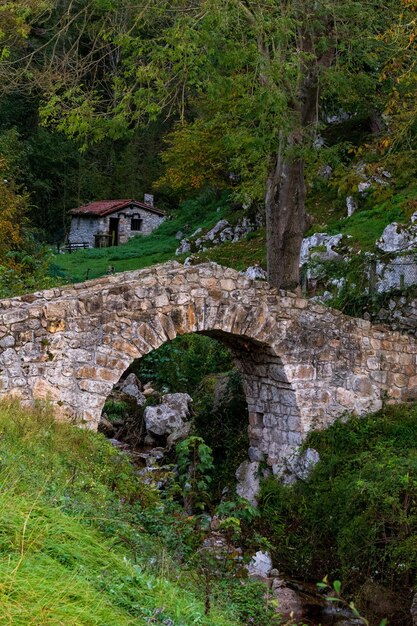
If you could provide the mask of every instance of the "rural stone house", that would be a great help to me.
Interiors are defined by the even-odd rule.
[[[93,202],[70,211],[71,217],[71,226],[67,244],[76,247],[106,247],[125,243],[132,237],[138,234],[149,234],[165,220],[165,213],[153,206],[153,197],[146,194],[144,203],[131,199],[107,200]]]

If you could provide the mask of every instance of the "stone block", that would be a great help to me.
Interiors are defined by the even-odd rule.
[[[408,377],[400,373],[397,373],[393,375],[393,383],[398,387],[404,387],[406,386],[408,381]]]
[[[15,344],[15,338],[13,335],[9,335],[4,337],[0,340],[0,347],[2,348],[6,348],[13,347]]]
[[[338,403],[344,407],[349,409],[353,409],[355,403],[356,397],[353,391],[348,390],[342,387],[338,387],[336,391],[336,399]]]

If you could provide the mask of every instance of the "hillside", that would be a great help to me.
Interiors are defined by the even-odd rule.
[[[311,282],[303,287],[307,295],[317,295],[326,291],[330,305],[353,314],[361,314],[366,307],[373,306],[373,293],[369,291],[369,269],[371,260],[382,264],[378,271],[381,278],[387,273],[385,269],[396,255],[404,255],[400,245],[397,253],[387,254],[378,249],[378,241],[389,224],[399,224],[398,231],[410,228],[410,219],[414,212],[417,193],[410,170],[404,178],[391,180],[382,190],[377,187],[358,197],[355,211],[347,216],[346,199],[343,194],[336,194],[331,180],[327,181],[325,189],[322,182],[310,193],[309,206],[313,224],[304,236],[306,254],[302,259],[302,274]],[[217,199],[213,194],[207,193],[186,202],[176,211],[151,235],[135,237],[126,244],[111,248],[82,250],[54,256],[48,273],[58,282],[76,282],[105,275],[109,270],[117,272],[138,269],[173,259],[183,263],[190,255],[193,263],[211,261],[242,271],[255,265],[266,270],[266,233],[261,219],[254,223],[251,230],[234,241],[204,240],[204,236],[219,223],[225,222],[232,228],[252,215],[240,207],[235,208],[227,194]],[[405,285],[401,283],[398,275],[380,291],[397,291],[401,287],[409,287],[414,281],[415,264],[413,254],[416,244],[410,236],[410,243],[406,245],[404,262],[406,277]],[[190,252],[176,253],[181,244],[181,240],[190,241]],[[363,297],[367,291],[370,298]]]

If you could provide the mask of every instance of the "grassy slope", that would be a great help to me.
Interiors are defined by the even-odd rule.
[[[307,235],[316,232],[325,232],[331,235],[341,233],[351,237],[351,246],[356,251],[372,251],[386,226],[393,222],[406,223],[416,208],[417,188],[413,181],[414,177],[410,176],[404,180],[399,180],[390,187],[377,188],[371,195],[359,199],[360,208],[350,217],[346,217],[346,207],[340,196],[336,195],[331,188],[313,191],[310,195],[308,201],[308,210],[315,220]]]
[[[188,236],[198,228],[208,229],[222,218],[233,219],[225,197],[221,201],[210,198],[202,208],[201,200],[186,202],[180,212],[149,236],[137,237],[127,243],[116,248],[85,250],[70,254],[55,256],[52,273],[62,277],[69,282],[77,282],[90,278],[96,278],[107,273],[109,266],[113,266],[117,272],[143,268],[175,258],[182,263],[187,255],[175,256],[178,240],[174,237],[179,230]],[[345,210],[332,204],[331,194],[318,193],[313,198],[308,208],[316,221],[308,234],[319,231],[331,234],[342,233],[351,237],[350,246],[356,251],[371,251],[386,226],[393,221],[406,222],[415,208],[414,204],[417,190],[411,185],[398,192],[393,193],[387,198],[369,197],[365,202],[363,208],[348,218],[343,216]],[[265,230],[255,232],[236,243],[225,243],[195,255],[198,262],[213,261],[240,271],[256,263],[266,268]]]
[[[223,610],[213,608],[210,617],[205,616],[203,596],[190,570],[180,569],[157,536],[146,533],[142,526],[150,517],[153,529],[161,528],[161,534],[167,534],[173,521],[160,505],[159,496],[137,481],[132,466],[102,436],[67,425],[54,423],[49,410],[41,408],[30,414],[16,405],[1,404],[0,412],[0,625],[45,626],[49,624],[121,626],[127,625],[152,624],[224,626],[241,623],[233,617],[233,606]]]

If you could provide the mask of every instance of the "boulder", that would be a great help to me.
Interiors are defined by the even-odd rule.
[[[319,177],[325,180],[328,180],[331,176],[333,172],[333,168],[330,165],[326,164],[328,165],[324,165],[319,169],[318,174]]]
[[[253,222],[249,218],[245,217],[234,226],[224,219],[219,220],[211,229],[204,233],[201,228],[197,230],[188,238],[182,239],[179,246],[176,251],[176,255],[188,253],[192,250],[196,252],[203,252],[207,249],[215,245],[226,242],[237,242],[249,233],[259,228],[260,224]]]
[[[367,190],[368,192],[372,187],[372,182],[368,180],[367,181],[361,182],[358,185],[358,191],[360,194],[364,194]]]
[[[249,576],[264,578],[268,578],[270,573],[273,568],[273,564],[269,552],[257,551],[255,555],[252,558],[247,567]]]
[[[167,448],[170,449],[175,444],[180,441],[185,439],[189,436],[191,429],[191,422],[185,422],[182,427],[176,430],[170,434],[167,438]]]
[[[283,483],[289,485],[293,484],[298,480],[306,480],[320,459],[319,453],[314,448],[307,448],[306,450],[300,453],[298,451],[286,459],[281,463],[273,466],[273,474],[279,476]]]
[[[180,246],[177,248],[175,253],[177,256],[181,254],[189,253],[191,250],[191,244],[188,239],[184,239],[180,242]]]
[[[245,218],[235,226],[233,233],[233,237],[232,241],[237,242],[248,234],[254,231],[256,227],[248,218]]]
[[[389,224],[384,230],[380,238],[376,244],[378,249],[384,252],[397,252],[406,250],[411,247],[417,245],[417,225],[415,225],[413,220],[411,224],[407,226],[400,225],[396,222]]]
[[[208,240],[209,241],[214,241],[217,235],[218,235],[225,229],[230,227],[230,223],[226,220],[223,219],[216,223],[216,224],[212,229],[208,231],[204,237],[204,239]]]
[[[352,216],[355,211],[357,210],[358,206],[356,202],[352,196],[348,196],[346,199],[347,215],[348,217]]]
[[[284,585],[275,585],[272,590],[273,595],[276,599],[278,604],[277,613],[286,619],[291,618],[291,623],[296,620],[302,619],[305,613],[304,605],[303,601],[297,592]],[[279,578],[274,580],[280,580]]]
[[[405,255],[398,256],[386,262],[380,261],[376,261],[376,278],[375,287],[377,292],[381,293],[395,289],[406,288],[415,285],[417,281],[417,264],[414,253]]]
[[[125,379],[121,381],[116,385],[116,389],[121,392],[135,399],[138,406],[143,406],[147,400],[144,395],[141,391],[141,384],[137,377],[134,373],[130,373]]]
[[[240,465],[236,471],[236,476],[238,483],[236,489],[238,495],[248,500],[252,504],[256,506],[257,504],[257,496],[259,493],[260,484],[259,479],[259,469],[260,465],[259,462],[252,462],[247,460]]]
[[[144,418],[147,430],[150,434],[161,436],[167,436],[184,429],[185,423],[190,414],[190,408],[192,401],[191,397],[187,394],[183,393],[176,393],[163,396],[161,403],[155,406],[150,406],[145,409]]]
[[[301,248],[300,261],[301,266],[313,259],[325,261],[342,257],[335,249],[341,242],[343,238],[343,234],[333,235],[329,235],[325,233],[316,233],[311,236],[303,239]]]

